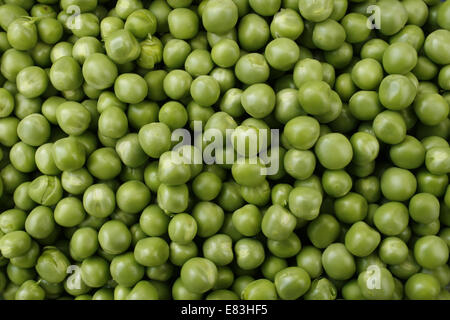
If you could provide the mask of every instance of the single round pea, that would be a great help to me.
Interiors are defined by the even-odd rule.
[[[188,290],[194,293],[203,293],[211,289],[215,284],[217,280],[218,275],[217,268],[214,263],[209,260],[204,258],[199,258],[198,257],[189,259],[182,267],[181,270],[181,280]]]
[[[116,193],[116,198],[117,206],[122,210],[126,212],[133,213],[137,213],[143,210],[147,206],[150,201],[151,197],[150,191],[145,184],[139,181],[128,181],[120,186]]]
[[[450,63],[450,56],[448,53],[447,41],[450,37],[450,31],[442,29],[434,31],[427,36],[425,40],[424,46],[424,50],[427,56],[434,62],[440,64],[445,65]]]
[[[263,217],[261,224],[261,228],[263,233],[268,239],[279,240],[286,240],[290,235],[293,231],[296,225],[297,221],[293,215],[289,211],[278,205],[274,205],[269,207]]]
[[[299,267],[290,267],[285,269],[278,272],[275,277],[274,281],[277,292],[280,297],[284,300],[293,300],[297,299],[301,296],[307,292],[310,286],[311,282],[310,278],[307,272],[303,269]]]
[[[34,113],[23,118],[19,123],[17,127],[17,134],[20,139],[24,142],[32,146],[39,146],[45,143],[49,139],[50,135],[50,126],[48,122],[44,116],[40,114]]]
[[[339,220],[345,223],[354,223],[362,220],[367,216],[368,208],[368,204],[366,199],[359,194],[354,192],[350,192],[344,196],[340,198],[335,200],[334,204],[334,208],[336,216]]]
[[[113,213],[116,203],[114,192],[105,184],[94,184],[87,188],[83,195],[83,205],[87,213],[91,215],[96,217],[103,218],[108,216]]]
[[[222,234],[216,234],[206,240],[203,244],[203,253],[205,257],[209,260],[213,262],[218,266],[224,266],[232,262],[234,256],[233,252],[232,239],[228,235]]]
[[[196,13],[190,9],[184,8],[176,8],[169,13],[168,18],[168,25],[170,33],[177,39],[192,39],[197,35],[199,27],[199,19]]]
[[[54,212],[49,208],[42,206],[38,206],[33,209],[29,214],[25,222],[25,229],[29,235],[37,239],[44,239],[51,235],[55,229],[55,225]]]
[[[215,204],[211,202],[198,202],[192,210],[192,215],[195,219],[197,223],[198,228],[197,232],[198,236],[203,237],[209,237],[213,235],[219,231],[223,224],[224,218],[224,213],[222,208]]]
[[[349,174],[343,170],[325,170],[322,176],[322,185],[326,193],[331,196],[337,198],[341,197],[347,194],[351,190],[353,182]]]
[[[289,206],[289,209],[296,217],[308,220],[314,220],[319,214],[320,207],[322,203],[322,193],[313,188],[307,187],[302,187],[300,186],[293,189],[289,194],[288,202]]]
[[[175,100],[179,100],[187,96],[192,82],[192,76],[187,72],[183,70],[177,70],[173,70],[169,72],[166,76],[163,81],[163,88],[166,95]]]
[[[379,233],[364,222],[362,221],[358,221],[352,225],[345,235],[345,245],[348,250],[354,255],[360,257],[367,256],[375,250],[380,242],[381,238]]]
[[[408,247],[404,241],[397,237],[386,237],[381,243],[379,247],[379,253],[380,258],[384,263],[394,265],[400,264],[406,260],[408,255]]]
[[[323,271],[321,258],[322,254],[320,250],[312,246],[306,246],[302,248],[296,257],[296,261],[297,265],[308,273],[311,279],[317,278],[321,275]]]
[[[391,167],[384,172],[381,177],[381,190],[383,194],[387,199],[395,201],[404,201],[412,197],[415,192],[417,187],[417,183],[416,179],[412,173],[408,170],[394,167]]]
[[[304,25],[303,20],[298,13],[296,7],[294,10],[291,8],[287,8],[280,11],[275,14],[270,25],[270,31],[273,38],[288,38],[292,40],[296,40],[300,36],[304,29]]]
[[[238,9],[234,2],[229,0],[224,1],[214,0],[207,3],[204,8],[202,14],[202,22],[204,27],[206,31],[221,34],[225,33],[232,29],[236,25],[238,18]]]
[[[1,238],[0,245],[0,249],[2,256],[9,259],[20,256],[26,253],[30,248],[32,243],[30,236],[26,232],[22,231],[13,231],[6,234]]]
[[[134,257],[133,252],[128,252],[114,257],[111,262],[110,267],[110,272],[113,279],[120,285],[127,287],[131,287],[143,278],[145,272],[144,267],[137,263]]]
[[[407,297],[412,300],[434,300],[439,293],[440,289],[439,281],[433,276],[428,274],[420,273],[416,273],[410,277],[407,281],[405,285],[405,292]]]
[[[270,31],[269,26],[265,19],[258,15],[254,13],[250,13],[241,18],[238,27],[238,37],[239,43],[242,49],[248,51],[256,51],[263,48],[266,44],[269,39],[270,35]]]
[[[244,300],[276,300],[278,296],[277,297],[277,292],[274,283],[266,279],[258,279],[248,284],[242,292],[240,297]]]
[[[289,258],[294,256],[300,252],[302,244],[298,236],[294,232],[285,240],[275,240],[267,239],[267,246],[270,252],[274,255],[280,258]]]
[[[247,204],[234,212],[232,216],[232,221],[233,225],[237,230],[241,234],[249,237],[254,236],[261,230],[261,224],[262,218],[261,214],[259,210],[255,205]]]
[[[311,3],[306,0],[300,0],[298,4],[299,11],[304,18],[310,21],[317,22],[322,21],[326,19],[332,14],[333,8],[333,1],[327,0],[323,0]]]
[[[142,265],[149,267],[157,266],[161,265],[167,261],[169,257],[169,246],[165,240],[161,238],[157,237],[152,237],[148,238],[145,238],[138,241],[134,249],[134,255],[137,262]]]
[[[222,39],[212,47],[211,52],[211,57],[214,63],[223,68],[228,68],[234,66],[238,60],[240,56],[240,49],[236,41],[229,39]]]
[[[57,176],[50,176],[42,175],[33,180],[30,184],[28,188],[28,194],[31,199],[37,203],[46,206],[52,206],[56,204],[62,198],[63,192],[60,180]]]
[[[183,213],[181,213],[176,215],[172,218],[168,224],[168,234],[171,240],[181,244],[187,244],[192,241],[193,241],[197,233],[197,223],[195,219],[190,215]]]
[[[440,237],[433,235],[430,235],[419,238],[414,245],[414,256],[416,260],[421,266],[429,269],[433,269],[443,265],[448,261],[449,251],[448,247],[444,241]]]
[[[408,225],[409,218],[408,211],[407,207],[403,204],[399,202],[391,201],[393,202],[388,202],[378,207],[375,212],[373,217],[374,223],[377,229],[382,233],[386,235],[391,236],[398,235],[404,231]]]
[[[377,88],[380,83],[383,79],[383,71],[381,66],[379,62],[371,58],[367,58],[361,60],[356,63],[352,69],[351,73],[351,77],[354,83],[360,88],[364,90],[373,90]]]
[[[425,149],[420,141],[415,138],[415,137],[407,135],[401,143],[391,146],[389,152],[390,157],[392,162],[397,166],[404,169],[415,169],[422,165],[425,159]]]
[[[76,230],[72,236],[70,240],[70,253],[73,258],[82,260],[87,258],[93,255],[97,251],[98,247],[98,234],[96,230],[92,228],[88,227],[84,227]]]
[[[307,229],[307,235],[309,239],[314,246],[318,248],[325,248],[332,243],[338,238],[340,231],[339,223],[334,216],[327,214],[320,214],[317,218],[309,223]]]
[[[112,220],[105,223],[100,229],[98,235],[99,243],[102,249],[106,252],[112,254],[119,254],[125,252],[131,244],[131,234],[130,232],[124,223],[117,220]]]
[[[335,169],[341,169],[350,163],[353,157],[353,153],[352,146],[349,140],[343,135],[339,133],[330,133],[320,137],[315,146],[315,152],[319,161],[325,168],[334,170]]]
[[[380,300],[391,299],[394,292],[395,284],[394,279],[389,271],[385,268],[380,268],[374,265],[370,265],[367,270],[362,272],[358,277],[358,285],[364,298],[372,300]]]
[[[327,19],[327,20],[316,23],[314,27],[312,36],[312,40],[315,46],[323,50],[329,51],[337,49],[341,47],[344,42],[346,38],[346,33],[344,27],[333,19]]]
[[[313,153],[309,150],[301,150],[289,149],[284,156],[283,162],[284,168],[288,174],[297,179],[301,180],[308,179],[313,173],[316,166],[316,159]]]
[[[157,191],[157,202],[160,207],[166,212],[175,213],[179,213],[183,212],[187,209],[188,205],[188,201],[189,195],[188,187],[184,184],[173,186],[166,185],[161,183]]]
[[[242,56],[237,62],[235,66],[235,74],[238,79],[242,82],[249,85],[257,83],[261,83],[266,81],[269,76],[269,67],[266,60],[262,54],[254,53],[250,53]]]
[[[394,111],[387,110],[380,113],[376,116],[373,122],[373,129],[377,138],[386,143],[391,144],[397,144],[401,142],[405,139],[406,135],[406,126],[405,122],[400,114]]]
[[[44,251],[38,259],[35,268],[37,272],[41,278],[52,283],[57,283],[61,282],[66,278],[67,274],[67,270],[69,267],[70,263],[64,253],[59,250],[55,248],[49,248]]]
[[[355,262],[353,257],[350,253],[342,243],[333,243],[327,247],[324,251],[322,255],[322,264],[325,271],[331,278],[338,280],[346,280],[352,277],[356,270]]]
[[[249,270],[254,269],[261,265],[263,263],[265,256],[263,245],[257,240],[248,238],[244,238],[236,242],[234,249],[237,265],[241,268],[245,270]]]

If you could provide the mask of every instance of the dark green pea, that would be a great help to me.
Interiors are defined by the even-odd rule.
[[[168,229],[169,221],[169,217],[156,205],[150,205],[149,207],[145,208],[140,217],[139,223],[142,229],[147,235],[152,236],[160,236],[166,233]]]
[[[39,257],[35,268],[37,272],[41,278],[48,281],[52,283],[56,283],[61,282],[65,279],[70,263],[66,256],[60,250],[52,248],[44,250],[40,257]]]
[[[168,25],[170,33],[177,39],[191,39],[197,35],[199,27],[199,18],[195,12],[186,8],[176,8],[169,13],[168,18]]]
[[[286,300],[294,300],[298,298],[308,291],[309,287],[310,289],[311,282],[310,278],[307,272],[303,269],[299,267],[290,267],[280,271],[276,274],[274,282],[277,290],[277,292],[281,299]]]
[[[321,258],[322,254],[320,250],[312,246],[306,246],[302,248],[296,257],[296,261],[297,265],[307,272],[312,279],[318,278],[322,273],[323,271]]]
[[[355,272],[356,268],[353,256],[349,252],[343,244],[339,243],[335,243],[328,246],[323,253],[322,257],[322,261],[323,267],[327,274],[334,279],[339,280],[345,280],[350,278]]]
[[[161,238],[155,237],[140,239],[136,244],[134,251],[134,255],[137,262],[142,265],[149,267],[161,265],[167,261],[169,257],[169,246],[165,240]]]
[[[405,285],[405,292],[407,297],[412,300],[435,300],[440,290],[439,282],[434,276],[427,274],[421,273],[417,273],[410,277],[407,281]]]
[[[30,182],[24,182],[19,185],[14,191],[13,198],[14,196],[14,203],[18,209],[25,210],[29,210],[33,209],[36,205],[36,203],[29,197],[28,192],[28,188],[30,184]]]
[[[130,287],[134,285],[143,278],[145,272],[144,267],[137,263],[134,257],[133,252],[129,252],[117,256],[112,259],[110,266],[110,272],[112,277],[118,284],[123,286]]]
[[[174,283],[172,287],[172,295],[174,300],[201,300],[202,298],[202,294],[190,292],[185,286],[181,278],[177,278]]]
[[[26,253],[30,249],[31,245],[31,238],[26,232],[22,231],[13,231],[4,235],[1,239],[0,245],[0,249],[2,254],[5,258],[12,258],[20,256]]]
[[[95,229],[88,227],[83,227],[85,228],[80,228],[75,231],[70,240],[70,252],[72,257],[76,259],[80,259],[81,260],[91,256],[97,251],[98,247],[98,243],[97,232]]]
[[[62,192],[63,192],[60,180],[57,176],[48,176],[44,175],[38,177],[32,181],[28,188],[28,194],[31,199],[37,203],[42,205],[49,206],[55,205],[62,197]]]
[[[400,114],[396,112],[392,111],[383,111],[376,116],[373,122],[373,127],[376,137],[383,142],[390,144],[397,144],[401,142],[405,139],[406,135],[406,126],[405,122]]]
[[[27,280],[19,287],[16,293],[15,298],[17,300],[44,300],[45,296],[45,290],[40,287],[38,283],[33,280]]]
[[[286,240],[294,230],[296,224],[296,220],[294,216],[288,211],[282,207],[278,205],[272,205],[266,212],[263,217],[261,225],[262,231],[268,239],[277,240]]]
[[[295,233],[291,233],[289,237],[285,240],[267,240],[267,246],[270,252],[274,255],[281,258],[289,258],[294,256],[298,254],[301,249],[302,244],[299,238]]]
[[[408,211],[405,205],[399,202],[392,201],[384,204],[377,208],[374,215],[374,223],[378,230],[383,234],[391,236],[400,234],[403,230],[407,227],[409,219]]]
[[[326,278],[320,278],[312,281],[311,286],[308,292],[304,296],[304,300],[336,300],[338,291],[336,287],[331,281]]]
[[[130,232],[124,223],[117,220],[113,220],[106,223],[100,228],[98,236],[100,247],[107,253],[115,254],[119,254],[125,252],[130,245],[131,241],[131,236]]]

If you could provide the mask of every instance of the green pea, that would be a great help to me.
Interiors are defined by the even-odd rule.
[[[390,299],[394,292],[395,284],[394,279],[389,271],[385,268],[379,268],[375,266],[370,266],[369,269],[361,273],[358,277],[358,284],[362,294],[364,298],[372,300],[379,300]]]
[[[285,240],[275,240],[267,239],[267,246],[270,252],[274,255],[280,258],[289,258],[294,256],[298,254],[301,249],[302,244],[298,236],[294,232]]]
[[[160,184],[157,191],[157,203],[164,211],[172,213],[179,213],[183,212],[187,209],[188,205],[188,196],[189,194],[187,186],[184,184],[174,186],[170,186],[165,184]]]
[[[140,281],[143,277],[145,272],[144,267],[137,263],[132,252],[128,252],[114,257],[110,265],[110,272],[113,280],[114,280],[120,285],[127,287],[131,287]]]
[[[354,83],[360,88],[364,90],[372,90],[377,88],[380,83],[383,79],[383,73],[382,68],[379,62],[371,58],[367,58],[361,60],[356,63],[352,69],[351,73],[351,77]]]
[[[44,250],[40,257],[38,258],[37,263],[35,267],[37,272],[41,278],[50,282],[55,283],[62,282],[65,278],[67,274],[67,270],[70,264],[66,256],[60,250],[52,248]]]
[[[315,22],[319,22],[324,20],[328,18],[332,14],[333,8],[333,1],[323,0],[318,2],[312,3],[304,0],[300,0],[298,4],[299,10],[302,16],[308,20]]]
[[[386,237],[381,243],[379,249],[379,254],[380,258],[383,262],[387,264],[396,265],[402,263],[407,259],[408,255],[408,247],[404,241],[397,237]]]
[[[98,243],[97,232],[95,229],[88,227],[84,227],[76,230],[72,236],[70,240],[70,252],[72,257],[81,260],[89,257],[93,255],[97,251],[98,247]]]
[[[101,248],[107,253],[114,254],[118,254],[122,253],[126,251],[130,245],[131,241],[131,236],[130,232],[123,222],[116,220],[111,220],[102,225],[99,231],[98,237]]]
[[[377,138],[386,143],[391,144],[397,144],[401,142],[405,139],[406,135],[406,126],[405,122],[400,114],[394,111],[383,111],[376,116],[373,122],[373,129]]]
[[[134,255],[137,262],[144,266],[151,267],[161,265],[167,261],[169,257],[169,246],[166,241],[161,238],[155,237],[150,237],[139,240],[136,245],[134,251]]]
[[[320,137],[315,146],[315,150],[317,157],[319,161],[325,168],[330,169],[341,169],[345,167],[352,160],[353,156],[352,146],[348,140],[344,135],[337,133],[331,133]]]
[[[305,294],[304,299],[307,300],[335,300],[337,296],[337,289],[331,281],[326,278],[315,279],[315,280],[311,282],[311,286],[309,291]]]
[[[320,250],[312,246],[306,246],[302,248],[296,257],[297,266],[301,268],[306,271],[309,275],[311,279],[317,278],[321,275],[323,271],[321,258],[322,254]]]
[[[352,225],[345,235],[345,246],[353,255],[358,256],[366,256],[373,252],[377,247],[380,242],[381,238],[380,234],[375,230],[362,221],[358,221]],[[361,239],[365,239],[362,242]]]
[[[325,271],[328,275],[334,279],[339,280],[345,280],[350,278],[354,274],[356,269],[355,262],[353,257],[342,243],[333,243],[326,248],[323,253],[322,258],[322,264]]]
[[[232,262],[234,256],[233,252],[232,239],[228,235],[222,234],[216,234],[206,240],[203,244],[203,253],[206,259],[211,261],[218,266],[224,266]]]
[[[374,223],[378,230],[382,233],[390,236],[399,235],[407,227],[409,219],[408,211],[405,205],[399,202],[392,201],[384,204],[377,208],[374,215]]]
[[[343,44],[346,37],[346,33],[344,27],[333,19],[327,19],[327,20],[316,23],[314,27],[312,36],[312,40],[315,46],[323,50],[329,51],[338,49]]]
[[[407,281],[405,285],[405,292],[407,297],[412,300],[434,300],[437,296],[440,290],[439,282],[434,276],[427,274],[421,273],[417,273],[410,277]]]
[[[296,217],[308,220],[312,220],[316,218],[319,214],[320,207],[322,203],[322,196],[320,192],[312,188],[308,187],[296,187],[290,192],[288,201],[290,210]]]
[[[276,300],[278,296],[277,297],[277,292],[274,283],[266,279],[258,279],[248,284],[242,292],[240,297],[244,300]]]
[[[423,267],[427,268],[432,269],[436,268],[445,264],[448,259],[448,247],[442,239],[433,235],[429,235],[419,238],[414,245],[414,256],[418,263]]]

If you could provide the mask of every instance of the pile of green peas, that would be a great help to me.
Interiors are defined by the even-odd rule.
[[[225,300],[286,299],[327,300],[340,299],[449,299],[450,195],[449,105],[450,101],[450,1],[426,0],[123,0],[0,0],[0,300],[54,299],[99,300],[210,299]],[[245,141],[249,134],[277,128],[281,133],[278,151],[279,168],[275,174],[264,175],[262,169],[268,164],[253,160],[259,154],[244,154],[244,160],[231,164],[179,162],[172,160],[177,153],[185,160],[201,149],[189,144],[176,151],[170,134],[181,127],[192,131],[198,122],[204,130],[232,131],[232,141]],[[203,140],[202,149],[212,142]]]

